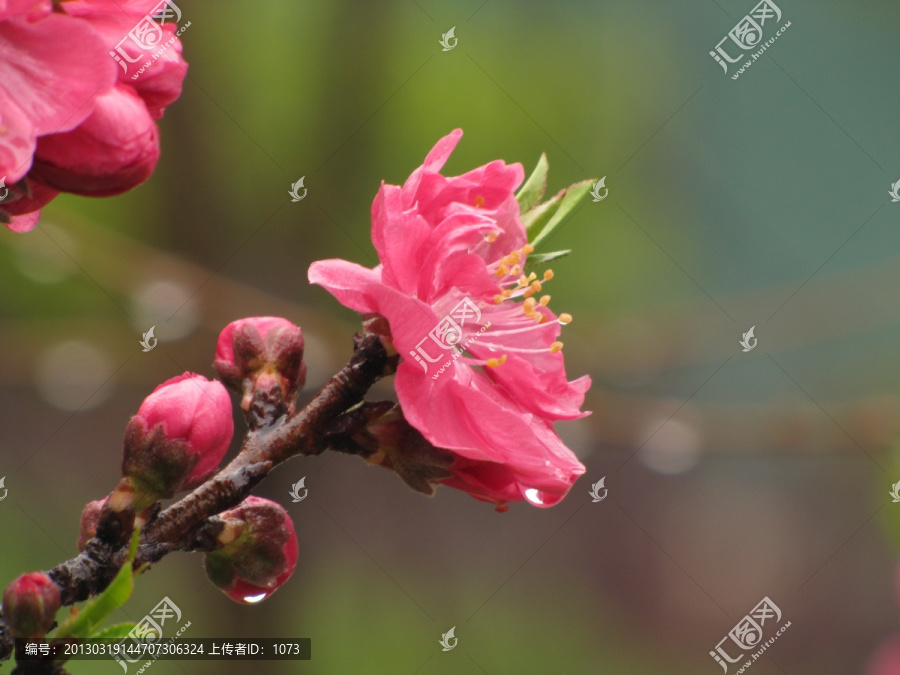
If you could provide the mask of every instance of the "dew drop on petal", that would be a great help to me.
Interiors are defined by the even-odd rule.
[[[245,603],[254,604],[260,602],[268,597],[269,593],[264,592],[256,595],[246,596],[243,599]]]

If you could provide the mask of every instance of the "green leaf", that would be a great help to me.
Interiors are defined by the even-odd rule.
[[[85,638],[91,635],[108,615],[127,601],[134,589],[134,575],[132,568],[140,533],[139,529],[135,529],[132,539],[128,557],[124,564],[108,587],[93,599],[88,600],[77,615],[71,616],[62,623],[55,632],[54,638],[62,638],[66,637]]]
[[[545,193],[547,181],[547,175],[549,166],[546,154],[542,153],[536,167],[525,183],[520,189],[516,195],[517,200],[520,206],[520,212],[524,214],[536,206]]]
[[[127,637],[129,632],[137,625],[135,622],[126,622],[124,623],[116,624],[109,626],[94,633],[90,636],[91,638],[106,639],[115,639]]]
[[[526,270],[528,270],[535,266],[547,263],[552,261],[569,255],[572,251],[571,249],[567,250],[544,253],[534,253],[528,256],[526,266]]]
[[[537,207],[536,211],[547,204],[554,204],[547,212],[541,215],[539,220],[544,222],[538,235],[530,243],[536,248],[552,234],[589,192],[594,179],[590,179],[575,184],[563,190],[548,202]],[[540,226],[538,222],[533,222],[525,228]]]

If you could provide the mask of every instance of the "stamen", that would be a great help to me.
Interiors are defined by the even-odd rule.
[[[482,195],[478,195],[477,197],[476,195],[474,202],[474,206],[480,208],[484,206],[485,204],[485,199]]]
[[[492,243],[496,241],[499,236],[499,232],[495,231],[490,231],[485,235],[485,239],[488,243]]]
[[[526,298],[531,296],[542,291],[542,286],[539,281],[535,281],[531,283],[531,284],[528,290],[524,294]]]
[[[486,361],[485,365],[488,367],[495,368],[500,366],[504,364],[507,359],[507,355],[503,354],[499,359],[495,358],[491,358]]]
[[[502,294],[498,294],[494,296],[494,303],[497,304],[501,304],[505,298]]]
[[[568,324],[572,322],[573,318],[570,314],[566,313],[561,313],[558,318],[559,322],[564,325]]]
[[[510,269],[510,275],[513,276],[519,275],[522,271],[520,265],[516,264]]]
[[[549,303],[551,299],[551,295],[545,295],[540,298],[540,305],[546,307]]]
[[[525,244],[527,245],[523,246],[522,251],[526,255],[531,253],[535,250],[533,246],[529,244]]]
[[[563,343],[558,341],[551,343],[550,349],[551,353],[555,353],[560,352],[563,348]]]
[[[502,277],[508,275],[510,269],[506,265],[501,263],[495,272],[496,277]]]
[[[554,274],[552,270],[549,269],[544,272],[543,277],[544,281],[548,281],[552,279],[554,276]]]

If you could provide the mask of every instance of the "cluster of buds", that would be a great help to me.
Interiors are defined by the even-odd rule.
[[[244,604],[256,603],[268,597],[289,579],[295,569],[298,558],[298,543],[291,518],[280,504],[251,495],[237,506],[212,519],[212,523],[220,528],[213,545],[215,549],[205,555],[205,569],[210,580],[234,601]]]
[[[53,627],[56,613],[60,607],[60,593],[56,584],[44,573],[36,572],[22,575],[11,583],[6,589],[3,595],[3,615],[14,636],[18,638],[31,639],[42,637]]]
[[[296,395],[306,380],[306,367],[303,359],[304,341],[302,330],[286,319],[275,317],[254,317],[231,322],[221,333],[218,340],[214,366],[221,380],[241,395],[241,408],[252,430],[283,416],[294,412]]]

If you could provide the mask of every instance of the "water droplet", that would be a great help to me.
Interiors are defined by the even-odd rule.
[[[527,488],[524,492],[526,499],[530,502],[537,505],[543,505],[540,491],[534,488]]]
[[[544,507],[548,506],[552,506],[558,503],[566,495],[559,495],[550,493],[534,488],[525,488],[524,493],[526,500],[535,505]]]
[[[264,592],[257,595],[246,596],[242,599],[249,604],[254,604],[260,602],[268,597],[269,593]]]

